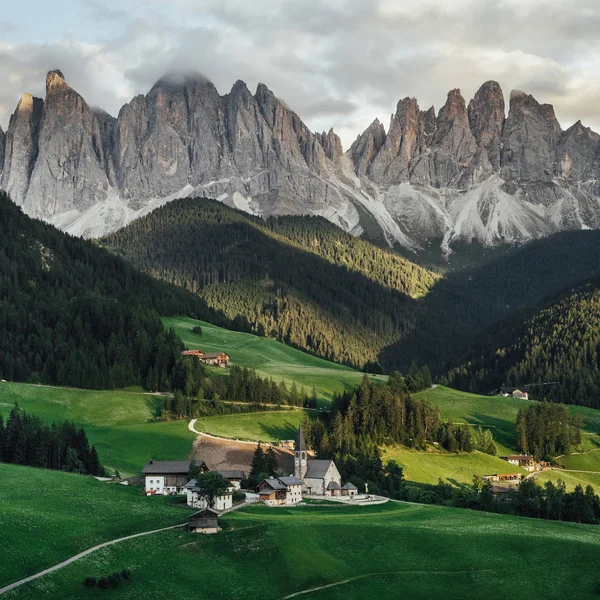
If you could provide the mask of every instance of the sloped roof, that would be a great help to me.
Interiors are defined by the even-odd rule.
[[[223,352],[206,352],[208,353],[203,353],[202,359],[214,359],[219,358],[223,356],[229,358],[228,355]]]
[[[176,475],[187,474],[189,470],[190,462],[189,460],[185,461],[150,461],[146,463],[141,472],[144,474],[154,474],[158,475],[163,474],[171,474]],[[199,466],[205,465],[204,461],[196,460],[196,464],[201,465]]]
[[[314,460],[307,460],[307,470],[305,478],[320,479],[324,478],[329,468],[333,461],[331,459],[327,459],[321,460],[316,459]]]
[[[295,451],[306,451],[307,449],[305,440],[301,425],[299,426],[296,440],[295,445]]]
[[[193,513],[186,518],[189,520],[199,515],[204,514],[208,512],[218,517],[219,513],[217,510],[207,507]]]
[[[217,470],[215,472],[228,479],[244,479],[245,473],[244,475],[244,471],[240,470]]]
[[[267,484],[269,486],[274,490],[286,490],[287,486],[281,481],[277,478],[268,478],[270,479],[265,479],[259,483],[259,487],[263,484]]]
[[[327,486],[327,490],[337,490],[341,489],[341,486],[335,481],[330,481],[328,485]]]
[[[304,482],[294,476],[289,476],[291,477],[280,477],[279,480],[288,486],[295,485],[303,485]]]
[[[357,490],[358,488],[350,482],[347,482],[347,483],[343,485],[341,489],[344,490]]]

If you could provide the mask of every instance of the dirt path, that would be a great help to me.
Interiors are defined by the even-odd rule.
[[[37,579],[45,575],[63,568],[76,561],[98,550],[118,543],[124,541],[160,532],[184,527],[184,524],[172,526],[163,528],[131,535],[120,538],[99,544],[80,553],[54,566],[44,570],[38,573],[8,585],[0,589],[0,595],[24,584]]]

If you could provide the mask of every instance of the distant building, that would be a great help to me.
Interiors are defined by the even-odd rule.
[[[503,387],[499,389],[496,395],[500,395],[506,397],[510,397],[522,399],[528,399],[528,393],[517,388],[513,387]]]
[[[536,462],[534,457],[529,455],[510,455],[502,458],[511,464],[518,466],[528,471],[533,471],[537,468]]]
[[[261,481],[258,485],[258,489],[259,499],[269,506],[293,505],[299,503],[302,499],[302,493],[303,481],[295,477],[271,477]]]
[[[244,471],[240,470],[218,470],[214,471],[229,481],[230,485],[230,491],[240,490],[241,486],[241,482],[245,477]]]
[[[143,467],[142,471],[145,481],[145,490],[147,494],[156,495],[160,495],[179,494],[184,493],[183,489],[189,479],[188,474],[190,461],[157,461],[151,460]],[[202,471],[208,470],[204,461],[196,460],[196,464],[199,465]]]
[[[322,460],[308,459],[306,443],[301,426],[299,427],[295,446],[294,459],[294,471],[296,477],[304,482],[304,490],[310,495],[336,496],[341,494],[341,476],[333,460],[329,459]]]
[[[208,508],[204,508],[188,516],[187,520],[188,522],[187,527],[188,531],[192,532],[209,534],[216,533],[220,530],[218,523],[218,514],[216,510]]]
[[[182,356],[189,356],[197,358],[201,362],[205,364],[226,368],[230,359],[230,358],[225,352],[204,352],[200,350],[186,350],[182,352]]]
[[[518,481],[522,479],[522,474],[519,473],[515,474],[503,474],[485,475],[481,478],[485,481],[497,482],[506,481]]]
[[[498,499],[505,499],[509,498],[510,493],[514,492],[518,489],[517,486],[513,485],[504,486],[500,485],[493,485],[490,489],[493,496]]]
[[[193,508],[197,508],[201,509],[205,508],[209,508],[207,498],[197,486],[196,480],[192,479],[183,488],[187,496],[187,505]],[[223,511],[233,507],[232,498],[233,491],[229,489],[225,493],[215,498],[213,509],[219,511]]]
[[[293,450],[295,447],[295,440],[291,439],[293,440],[280,440],[279,443],[279,447],[282,448],[289,449]]]

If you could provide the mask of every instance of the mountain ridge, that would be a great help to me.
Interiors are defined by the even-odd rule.
[[[207,196],[261,217],[305,214],[322,216],[354,235],[379,236],[391,245],[418,252],[432,239],[439,239],[446,255],[458,241],[477,241],[486,246],[527,241],[560,231],[600,228],[600,136],[578,122],[563,132],[550,105],[539,103],[534,97],[515,89],[510,95],[508,115],[501,87],[494,81],[486,81],[467,104],[459,89],[451,90],[441,110],[421,110],[415,98],[400,99],[387,129],[376,119],[345,152],[335,131],[315,133],[261,82],[253,95],[242,80],[235,83],[230,92],[222,96],[208,79],[198,74],[161,77],[146,95],[137,95],[113,117],[91,106],[67,83],[61,71],[55,69],[47,74],[45,101],[24,93],[5,133],[0,131],[0,186],[30,215],[42,218],[75,235],[94,238],[116,230],[176,197]]]

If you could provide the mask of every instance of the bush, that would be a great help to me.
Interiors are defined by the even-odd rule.
[[[92,589],[90,588],[94,588],[96,585],[97,581],[95,577],[86,577],[84,582],[86,587]]]
[[[123,569],[121,572],[121,576],[123,580],[129,580],[131,577],[131,570],[129,569]]]
[[[197,325],[199,326],[195,326],[192,328],[192,332],[199,335],[202,335],[203,331],[201,326]]]
[[[101,589],[105,590],[109,588],[110,586],[110,584],[107,578],[106,577],[102,577],[98,582],[98,587]]]
[[[119,573],[115,572],[114,573],[108,576],[108,580],[111,587],[115,588],[119,585],[121,578]]]

